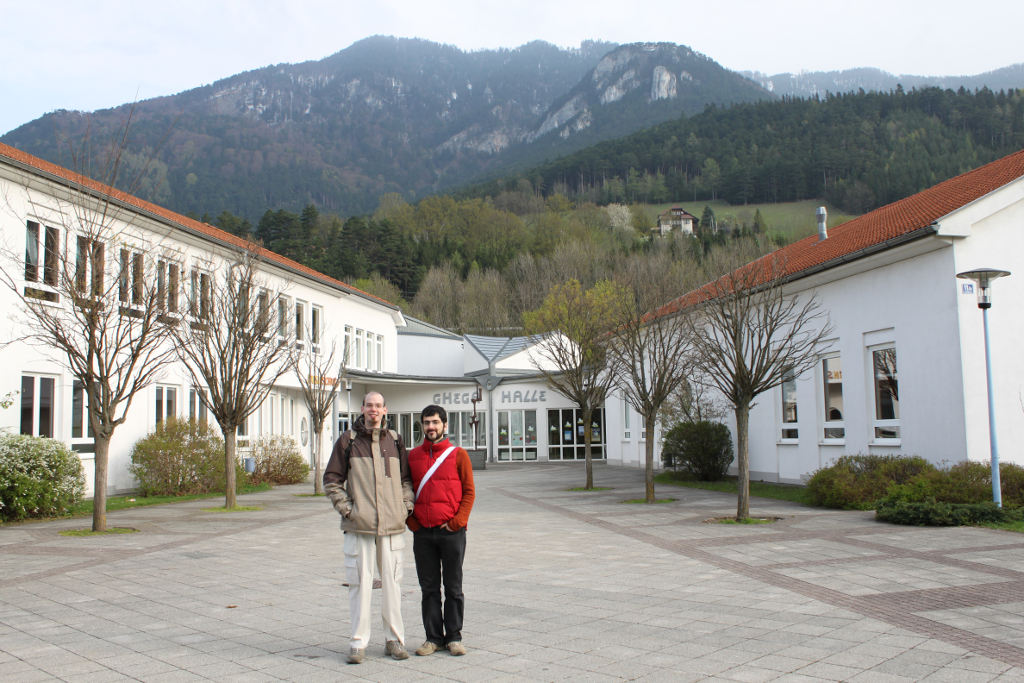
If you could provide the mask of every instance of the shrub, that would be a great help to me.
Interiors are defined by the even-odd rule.
[[[290,437],[279,435],[270,435],[253,439],[252,455],[255,459],[255,471],[250,477],[250,481],[255,484],[266,483],[277,485],[295,484],[305,482],[309,474],[309,465],[299,452],[296,442]]]
[[[682,422],[673,427],[665,436],[662,449],[662,459],[667,467],[678,467],[694,475],[701,481],[718,481],[723,478],[733,460],[733,447],[729,430],[724,424],[706,421],[698,422]]]
[[[872,509],[878,500],[887,494],[890,486],[910,483],[916,477],[936,470],[935,466],[920,456],[888,455],[867,455],[860,454],[842,456],[832,465],[817,471],[807,483],[808,504],[841,509]]]
[[[81,502],[84,497],[85,477],[79,456],[69,450],[66,444],[60,440],[22,435],[0,434],[0,519],[11,520],[31,517],[63,514],[71,507]]]
[[[133,445],[129,470],[139,482],[139,494],[143,496],[180,495],[225,491],[225,466],[224,443],[217,432],[204,421],[176,419],[172,417],[160,422],[154,431]],[[239,480],[244,481],[244,471],[240,466],[237,471]]]
[[[972,503],[949,503],[938,501],[934,497],[921,501],[910,501],[903,499],[897,494],[877,502],[876,518],[889,523],[924,526],[958,526],[976,524],[987,522],[1008,522],[1021,520],[1021,511],[1012,511],[995,506],[992,502]]]

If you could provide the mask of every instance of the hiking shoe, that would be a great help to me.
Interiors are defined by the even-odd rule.
[[[432,654],[442,648],[430,641],[426,641],[420,647],[416,649],[415,654],[419,656],[426,656]]]
[[[400,642],[396,641],[390,641],[386,641],[386,652],[395,660],[403,660],[408,659],[409,655]]]
[[[348,656],[347,657],[347,662],[350,664],[359,664],[363,662],[365,654],[365,648],[359,649],[355,648],[351,648]]]
[[[448,643],[447,648],[452,656],[461,656],[466,654],[466,649],[461,641],[455,641]]]

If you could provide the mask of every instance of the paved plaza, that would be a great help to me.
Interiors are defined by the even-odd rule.
[[[657,493],[679,501],[653,506],[619,504],[643,494],[642,471],[596,465],[596,482],[613,490],[587,493],[565,491],[584,482],[581,466],[533,465],[477,471],[478,499],[469,525],[466,567],[466,657],[443,653],[396,662],[385,657],[379,617],[380,590],[374,593],[373,641],[362,666],[347,665],[348,602],[338,516],[323,498],[294,496],[312,488],[298,485],[240,497],[240,505],[263,505],[263,511],[226,514],[202,512],[213,500],[112,512],[109,525],[137,528],[141,533],[88,538],[60,537],[58,530],[86,527],[84,519],[0,527],[0,679],[3,683],[143,681],[148,683],[320,681],[559,681],[742,682],[975,683],[1024,681],[1024,535],[985,529],[904,528],[874,522],[872,513],[826,511],[754,497],[751,512],[784,518],[773,525],[737,526],[702,522],[735,511],[733,495],[664,486]],[[403,607],[409,647],[424,641],[410,535],[406,551]]]

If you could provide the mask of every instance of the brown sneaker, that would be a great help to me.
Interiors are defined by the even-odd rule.
[[[359,664],[363,662],[365,654],[365,648],[361,649],[351,648],[348,656],[347,657],[347,662],[350,664]]]
[[[408,659],[409,655],[400,642],[396,641],[390,641],[386,641],[386,652],[395,660],[403,660]]]
[[[432,654],[442,648],[430,641],[426,641],[420,647],[415,650],[415,654],[419,656],[426,656]]]
[[[466,649],[461,641],[456,641],[448,643],[447,648],[452,656],[461,656],[466,654]]]

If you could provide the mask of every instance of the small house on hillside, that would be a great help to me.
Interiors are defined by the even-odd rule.
[[[693,234],[698,223],[699,219],[686,211],[681,207],[676,204],[658,215],[656,230],[660,236],[664,236],[669,233],[674,232],[678,232],[682,234]]]

